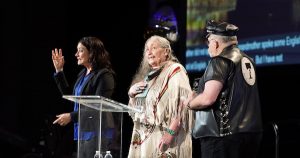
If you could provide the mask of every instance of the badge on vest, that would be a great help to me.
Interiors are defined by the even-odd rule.
[[[244,57],[243,57],[241,61],[242,72],[243,74],[244,79],[246,82],[247,83],[252,86],[253,85],[255,84],[256,78],[254,67],[250,60],[248,58]]]

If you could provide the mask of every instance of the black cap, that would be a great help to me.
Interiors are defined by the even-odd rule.
[[[210,34],[214,34],[224,36],[236,36],[239,29],[238,27],[232,24],[225,22],[217,22],[213,20],[211,20],[207,22],[206,27],[207,37],[206,35],[207,39]]]

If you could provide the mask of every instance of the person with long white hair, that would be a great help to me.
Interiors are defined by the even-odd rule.
[[[141,109],[142,113],[130,113],[134,123],[130,147],[128,157],[131,158],[165,157],[188,158],[192,158],[192,143],[191,130],[193,123],[193,112],[189,110],[180,107],[180,96],[187,96],[191,92],[191,88],[186,70],[179,62],[177,58],[173,54],[170,42],[164,37],[153,35],[145,43],[143,58],[139,68],[137,72],[133,78],[132,83],[128,92],[129,98],[129,106]]]

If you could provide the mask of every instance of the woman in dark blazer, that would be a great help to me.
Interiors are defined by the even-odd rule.
[[[64,61],[64,57],[61,49],[55,48],[52,52],[52,58],[53,62],[56,72],[54,76],[55,81],[62,95],[91,95],[102,96],[107,98],[111,98],[113,92],[115,87],[114,71],[112,69],[111,64],[109,58],[109,54],[106,50],[101,40],[95,37],[83,37],[78,43],[77,47],[77,51],[75,55],[77,59],[77,64],[84,66],[84,67],[78,75],[74,86],[72,88],[69,84],[63,71]],[[80,155],[77,155],[81,158],[88,158],[93,157],[97,148],[97,132],[94,132],[100,127],[95,127],[99,121],[98,113],[93,110],[86,107],[81,107],[80,120],[82,122],[80,129],[80,137],[78,134],[79,129],[78,124],[78,111],[79,107],[78,103],[74,103],[74,111],[57,115],[57,119],[52,124],[58,124],[64,126],[72,122],[74,123],[74,140],[79,142],[80,146],[84,146],[85,149],[80,151]],[[105,113],[102,121],[107,120],[113,120],[112,113]],[[113,122],[105,123],[106,127],[104,128],[113,128]]]

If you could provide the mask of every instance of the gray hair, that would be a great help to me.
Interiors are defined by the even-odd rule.
[[[153,41],[157,41],[159,44],[161,48],[166,48],[168,53],[168,57],[166,58],[166,62],[168,61],[172,61],[177,63],[179,62],[177,58],[173,53],[173,51],[171,47],[170,42],[165,38],[160,36],[154,35],[147,39],[144,46],[143,58],[137,71],[133,78],[131,85],[132,84],[133,84],[143,80],[147,74],[151,71],[151,68],[146,57],[145,58],[146,50],[146,46],[148,42]],[[166,63],[164,62],[160,64],[163,65],[161,64]]]
[[[237,36],[226,36],[214,35],[215,37],[213,38],[219,39],[219,41],[224,43],[237,42]]]

